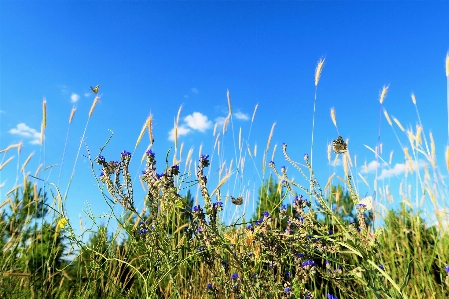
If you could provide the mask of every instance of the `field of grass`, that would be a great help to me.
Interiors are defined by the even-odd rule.
[[[311,136],[311,152],[301,161],[293,161],[284,143],[280,149],[290,168],[281,167],[269,158],[269,151],[275,152],[277,146],[271,147],[274,124],[263,152],[262,165],[257,168],[265,178],[257,193],[256,212],[248,219],[241,217],[229,224],[220,216],[227,205],[245,205],[249,198],[240,194],[222,194],[221,190],[231,182],[233,162],[221,166],[217,176],[210,178],[204,174],[215,161],[213,157],[220,152],[220,142],[232,124],[232,107],[229,91],[227,95],[229,113],[221,130],[214,128],[216,153],[200,153],[196,158],[191,149],[185,156],[178,142],[177,132],[182,106],[179,110],[175,127],[175,152],[157,156],[153,151],[152,115],[146,120],[136,143],[136,148],[144,140],[145,132],[149,134],[149,145],[139,158],[124,150],[117,161],[112,157],[105,157],[98,153],[89,154],[93,175],[101,187],[99,191],[110,209],[106,214],[119,224],[112,229],[106,224],[97,225],[86,241],[74,230],[75,220],[68,218],[65,208],[66,195],[61,194],[59,186],[38,180],[41,167],[31,177],[25,170],[31,155],[22,166],[23,184],[5,193],[7,197],[1,204],[0,298],[302,298],[449,298],[449,219],[443,196],[448,191],[441,172],[449,169],[449,146],[445,152],[446,165],[442,169],[437,166],[433,136],[426,137],[416,108],[419,124],[415,132],[405,130],[397,119],[391,119],[382,105],[389,88],[384,86],[379,100],[380,110],[394,131],[396,127],[409,138],[410,144],[402,145],[405,161],[411,165],[409,176],[417,175],[420,188],[433,203],[435,223],[428,223],[429,215],[421,215],[418,207],[411,205],[416,194],[404,193],[399,210],[378,210],[382,205],[372,205],[373,197],[360,196],[355,189],[352,172],[354,168],[348,145],[343,138],[328,147],[328,163],[335,163],[331,156],[341,160],[345,176],[332,175],[324,185],[316,179],[313,169],[313,129]],[[138,163],[140,159],[146,165],[140,179],[146,194],[143,209],[136,209],[131,175],[128,170],[131,161]],[[241,130],[236,140],[237,170],[244,156],[251,158],[258,153],[242,145]],[[1,170],[14,158],[8,157],[15,149],[20,156],[22,144],[14,144],[3,150]],[[205,203],[200,206],[190,192],[182,189],[187,185],[198,190]],[[319,60],[315,74],[315,85],[317,89],[324,62]],[[370,184],[376,192],[375,201],[389,196],[381,193],[375,181]],[[414,165],[418,165],[418,157],[426,159],[423,177]],[[46,101],[43,105],[42,139],[46,128]],[[379,145],[372,150],[381,162],[385,162]],[[99,99],[98,90],[88,118],[95,117],[94,110]],[[449,53],[446,59],[446,72],[449,87]],[[101,165],[102,173],[98,176],[94,170],[94,164]],[[331,118],[338,132],[336,116],[332,109]],[[174,159],[170,165],[165,165],[166,156]],[[372,226],[381,217],[383,226]],[[304,180],[292,180],[293,172]],[[123,210],[120,215],[114,212],[118,205]],[[75,111],[69,116],[71,125]],[[252,122],[258,111],[255,106]]]

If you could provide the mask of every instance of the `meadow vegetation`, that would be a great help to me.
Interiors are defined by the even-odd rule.
[[[149,146],[142,153],[142,160],[125,150],[114,157],[103,157],[101,151],[88,156],[99,191],[110,210],[106,214],[110,218],[101,223],[93,218],[94,230],[75,233],[76,220],[69,218],[65,209],[67,194],[62,195],[57,185],[43,180],[40,175],[41,166],[32,177],[25,170],[31,156],[22,164],[23,183],[6,192],[1,204],[0,298],[302,298],[449,298],[449,237],[447,209],[444,203],[447,190],[441,171],[449,167],[449,147],[445,151],[446,167],[439,168],[432,134],[427,139],[416,108],[419,121],[416,130],[405,130],[395,117],[392,122],[383,104],[389,87],[384,87],[380,96],[380,110],[395,133],[397,128],[408,137],[409,145],[403,145],[404,160],[409,167],[406,176],[417,177],[415,185],[401,184],[401,204],[399,209],[386,209],[381,203],[389,200],[392,195],[387,186],[379,188],[377,179],[370,185],[359,171],[346,140],[339,149],[334,143],[328,146],[328,164],[342,163],[343,175],[332,174],[323,186],[314,175],[313,164],[313,129],[311,152],[295,162],[284,143],[281,148],[285,162],[269,160],[269,150],[274,158],[277,146],[271,146],[274,124],[269,135],[259,171],[263,178],[256,194],[231,188],[233,175],[242,174],[245,160],[256,161],[257,150],[244,143],[241,130],[234,136],[231,101],[229,91],[227,95],[229,113],[222,127],[215,126],[213,134],[216,138],[213,153],[204,153],[201,146],[197,157],[191,149],[183,156],[183,144],[179,145],[177,131],[181,113],[181,107],[176,118],[174,153],[167,152],[157,156],[154,150],[152,116],[148,117],[137,140],[135,150],[144,139],[145,131],[149,134]],[[140,161],[144,169],[139,179],[146,194],[142,208],[137,207],[129,166]],[[256,209],[251,217],[236,216],[231,220],[222,218],[224,208],[241,212],[250,200],[256,200]],[[223,140],[229,135],[235,141],[236,159],[224,159]],[[432,201],[434,216],[423,215],[418,206],[412,204],[413,198],[422,196],[422,201]],[[360,196],[353,176],[359,176],[364,183],[376,191],[373,196]],[[6,158],[15,148],[20,156],[22,143],[4,148],[1,169],[7,166],[14,157]],[[392,165],[383,158],[380,142],[372,151],[379,164]],[[323,58],[318,64],[315,74],[315,91],[325,62]],[[94,117],[95,107],[100,97],[96,87],[94,101],[87,119]],[[46,100],[43,104],[42,140],[46,126]],[[449,53],[446,59],[446,73],[449,83]],[[331,118],[338,132],[336,116],[332,109]],[[219,168],[218,173],[208,172],[212,165]],[[109,220],[114,220],[118,225],[112,229]],[[70,120],[70,126],[76,110],[72,110]],[[313,127],[317,121],[313,110]],[[417,108],[416,99],[412,95],[412,102]],[[422,160],[426,166],[419,170]],[[256,117],[257,105],[251,121]],[[381,219],[383,224],[374,226]]]

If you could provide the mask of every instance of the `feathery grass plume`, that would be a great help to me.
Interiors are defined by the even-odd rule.
[[[73,107],[70,114],[69,120],[69,124],[71,124],[75,113],[76,109],[77,108]]]
[[[228,114],[224,121],[222,131],[223,136],[224,134],[227,130],[231,114]]]
[[[18,144],[9,145],[6,149],[0,150],[0,153],[5,153],[9,151],[10,149],[18,147],[17,148],[19,148],[19,145],[20,147],[21,143],[16,143]]]
[[[1,171],[4,167],[5,166],[15,157],[13,156],[14,157],[9,157],[8,160],[7,160],[2,164],[0,165],[0,169]]]
[[[380,104],[382,104],[386,96],[389,86],[384,86],[381,93],[380,98]]]
[[[316,68],[315,75],[315,85],[317,88],[317,84],[318,85],[321,73],[325,59],[326,58],[321,58],[318,63]]]
[[[153,120],[153,116],[150,111],[150,114],[148,120],[148,128],[149,136],[151,144],[155,143],[154,142],[153,133],[153,128],[152,124]]]
[[[40,171],[40,170],[43,166],[43,164],[40,164],[37,169],[34,175],[36,177],[38,177],[38,175]]]
[[[429,135],[430,136],[431,144],[431,159],[430,161],[434,169],[435,167],[436,169],[436,153],[434,140],[433,135],[431,132]]]
[[[20,187],[22,185],[17,185],[19,186],[16,186],[10,190],[5,194],[7,196],[12,193]]]
[[[242,149],[242,137],[241,139],[242,132],[242,128],[240,127],[239,133],[239,137],[238,141],[239,151],[243,150]]]
[[[228,104],[229,114],[232,115],[232,108],[230,98],[230,93],[228,89],[227,92],[227,98]]]
[[[34,199],[34,200],[37,204],[38,200],[38,194],[37,185],[35,182],[33,185]]]
[[[44,138],[44,129],[45,131],[44,126],[44,125],[45,124],[41,123],[41,130],[40,141],[40,145],[42,145]]]
[[[271,128],[267,143],[265,151],[267,153],[270,146],[271,141],[276,123],[273,123],[272,128]]]
[[[327,153],[328,163],[330,163],[331,156],[331,152],[332,146],[331,144],[328,144],[327,149]]]
[[[406,157],[410,165],[410,169],[411,171],[409,172],[413,173],[413,164],[412,159],[408,152],[408,149],[409,148],[405,147],[403,148],[404,154]]]
[[[359,178],[360,177],[367,187],[369,187],[369,185],[365,178],[359,173],[358,174]]]
[[[174,139],[175,143],[175,151],[177,151],[178,132],[178,128],[180,117],[180,116],[182,109],[182,105],[181,105],[178,110],[178,112],[175,124],[175,141]]]
[[[446,166],[449,173],[449,146],[446,146],[445,157]]]
[[[364,172],[367,173],[368,173],[368,168],[365,160],[364,165]]]
[[[411,96],[413,104],[416,105],[416,99],[414,94],[412,92]]]
[[[43,101],[43,129],[47,128],[46,127],[46,99],[44,96]]]
[[[180,161],[182,156],[184,146],[184,142],[182,142],[180,147],[180,151],[179,155]]]
[[[386,110],[384,108],[383,110],[384,114],[390,126],[392,126],[392,123],[390,118]]]
[[[336,120],[335,109],[333,108],[331,108],[330,113],[332,121],[333,122],[335,127],[337,126]]]
[[[35,152],[31,153],[25,161],[23,165],[22,164],[21,172],[24,172],[24,170],[26,166],[34,154],[34,153]]]
[[[90,118],[93,112],[95,107],[97,104],[100,98],[99,96],[96,96],[92,105],[89,112],[88,117],[89,118]]]
[[[275,144],[273,148],[273,150],[271,160],[274,161],[274,156],[277,148],[277,144]]]
[[[390,166],[392,164],[392,160],[393,154],[394,151],[391,151],[390,153],[389,162]]]
[[[417,128],[416,137],[416,147],[418,147],[422,142],[421,134],[422,132],[422,127],[418,125],[415,127]]]
[[[250,157],[253,157],[251,153],[251,151],[249,146],[248,144],[247,149],[248,153]]]
[[[254,154],[253,153],[254,157],[256,157],[257,151],[257,144],[254,145],[254,150],[253,152]]]
[[[403,133],[405,130],[399,121],[399,120],[394,117],[393,118],[394,122],[396,123]]]
[[[136,149],[138,145],[139,145],[144,133],[145,133],[146,130],[148,125],[149,118],[148,117],[144,124],[142,128],[140,133],[136,142],[135,149]]]
[[[219,141],[220,133],[218,133],[218,135],[216,137],[213,148],[215,149]]]
[[[255,115],[258,107],[258,105],[257,103],[254,109],[254,112],[253,113],[251,122],[254,122]]]
[[[216,122],[214,126],[213,132],[213,136],[215,136],[217,127],[218,126],[218,122]]]
[[[185,162],[186,166],[185,166],[187,170],[189,168],[187,167],[189,163],[190,161],[191,163],[191,159],[193,152],[193,148],[190,148],[188,154],[187,153],[186,164]]]

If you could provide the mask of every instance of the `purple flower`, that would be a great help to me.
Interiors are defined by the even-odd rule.
[[[287,288],[284,288],[285,293],[288,294],[292,291],[291,290],[289,287],[285,287]]]
[[[329,294],[328,292],[327,298],[330,299],[338,299],[338,297],[333,295],[334,294]]]
[[[444,268],[447,273],[449,274],[449,266],[445,266]]]
[[[268,212],[263,212],[264,217],[266,218],[270,216],[270,213]]]
[[[238,274],[236,273],[234,273],[231,277],[232,280],[236,280],[238,278]]]
[[[311,267],[316,266],[316,263],[312,260],[308,260],[302,263],[302,267],[305,268],[309,266]]]

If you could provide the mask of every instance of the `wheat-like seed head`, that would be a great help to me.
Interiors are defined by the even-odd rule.
[[[148,117],[144,124],[139,135],[136,143],[135,148],[136,149],[142,138],[144,133],[145,133],[146,128],[147,129]]]
[[[332,121],[333,122],[335,127],[337,126],[335,111],[335,109],[333,108],[331,108],[330,113]]]
[[[46,126],[46,99],[44,96],[43,101],[43,127],[45,130]]]
[[[189,163],[190,161],[191,163],[191,157],[193,153],[193,148],[191,148],[188,153],[187,156],[185,165],[186,164],[185,168],[186,166],[187,170],[189,168],[187,167]]]
[[[410,165],[411,174],[413,172],[413,168],[412,159],[410,155],[409,156],[408,148],[406,147],[404,147],[403,150],[406,157]]]
[[[213,131],[213,136],[215,136],[217,127],[218,125],[218,123],[215,123]]]
[[[365,160],[364,165],[364,172],[367,173],[368,173],[368,168]]]
[[[15,157],[13,156],[14,157],[9,157],[8,160],[7,160],[2,164],[0,165],[0,169],[1,171],[4,167],[5,166]]]
[[[254,147],[254,151],[253,154],[254,152],[254,157],[256,157],[257,149],[257,144],[255,144]]]
[[[247,149],[248,153],[251,158],[252,156],[251,151],[249,146],[248,144]]]
[[[381,93],[380,98],[380,104],[382,104],[384,100],[389,87],[390,86],[384,86]]]
[[[277,123],[273,123],[272,128],[271,128],[267,143],[265,151],[267,154],[270,145],[274,130],[274,128],[276,124]]]
[[[277,144],[275,144],[273,148],[272,157],[271,156],[271,161],[274,161],[274,156],[276,152],[277,146]]]
[[[239,135],[239,140],[238,142],[239,150],[241,153],[242,147],[242,136],[241,138],[242,133],[242,129],[240,126]]]
[[[179,156],[180,158],[181,159],[184,146],[184,142],[181,143],[181,144]]]
[[[232,108],[230,98],[230,93],[228,89],[227,91],[227,98],[228,104],[229,114],[233,115],[232,114]]]
[[[331,152],[332,146],[331,144],[328,144],[327,149],[327,153],[328,163],[330,163],[331,156]]]
[[[71,124],[76,110],[75,106],[74,108],[72,108],[69,119],[69,124]]]
[[[45,130],[44,125],[45,124],[41,123],[41,129],[40,140],[40,144],[42,145],[44,138],[44,132]]]
[[[258,105],[257,103],[254,109],[254,112],[253,113],[251,122],[254,122],[255,115],[258,107]]]
[[[414,94],[411,94],[412,101],[415,106],[416,104],[416,99]]]
[[[397,120],[394,116],[393,119],[395,123],[396,123],[403,133],[405,130],[399,121],[400,120]]]
[[[216,137],[214,145],[213,149],[214,147],[214,151],[219,141],[220,133],[219,133]]]
[[[436,164],[435,166],[436,160],[436,153],[434,140],[433,135],[432,133],[428,134],[430,135],[431,145],[431,159],[430,163],[431,162],[433,167],[436,168]]]
[[[315,75],[315,84],[316,88],[319,82],[320,77],[322,69],[325,59],[326,58],[321,58],[318,63],[316,68]]]
[[[386,110],[384,109],[383,111],[386,118],[390,126],[392,126],[392,123],[390,118]]]
[[[229,121],[231,116],[231,114],[227,114],[229,115],[225,118],[223,125],[222,132],[223,136],[224,134],[227,130]]]
[[[98,102],[100,98],[99,96],[96,96],[92,105],[89,112],[88,118],[90,118],[94,110],[94,109]]]
[[[391,151],[390,153],[389,162],[390,166],[392,163],[392,159],[394,151]]]
[[[416,146],[417,146],[422,143],[421,132],[422,134],[422,127],[417,125],[416,128],[417,128],[416,139]]]

